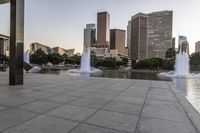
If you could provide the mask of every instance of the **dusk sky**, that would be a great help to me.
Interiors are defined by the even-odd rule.
[[[126,29],[128,21],[131,17],[139,12],[148,13],[155,11],[170,10],[174,10],[173,32],[173,36],[177,37],[178,34],[187,36],[190,46],[190,53],[194,52],[195,42],[200,41],[200,0],[25,0],[26,4],[25,11],[25,49],[29,48],[29,44],[33,42],[38,42],[54,47],[59,46],[67,49],[71,48],[75,48],[77,52],[81,52],[83,45],[83,30],[86,24],[91,23],[96,23],[96,16],[97,12],[102,11],[108,11],[111,16],[111,28]],[[9,3],[4,5],[0,5],[0,33],[9,35]]]

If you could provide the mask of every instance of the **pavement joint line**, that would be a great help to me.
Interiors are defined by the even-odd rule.
[[[22,106],[30,103],[39,101],[47,99],[55,96],[60,95],[69,91],[66,91],[62,92],[55,94],[44,92],[41,93],[53,94],[52,95],[44,98],[39,98],[37,99],[26,96],[19,96],[23,98],[28,98],[33,100],[33,101],[21,104],[13,106],[10,106],[2,104],[0,105],[6,106],[11,108],[19,106]],[[96,92],[92,92],[90,93],[89,93],[86,95],[82,97],[79,97],[80,98],[86,97],[87,96],[93,93],[94,93]],[[12,96],[19,97],[17,95],[9,95]],[[73,96],[73,95],[67,95],[69,96]],[[2,111],[1,109],[0,113]],[[78,96],[74,96],[75,97],[76,97]],[[41,92],[40,90],[39,92]],[[5,99],[7,99],[6,97]]]
[[[168,82],[168,85],[172,92],[177,101],[181,106],[186,116],[196,131],[198,133],[200,133],[200,132],[193,122],[192,120],[189,116],[187,112],[179,100],[179,97],[178,99],[176,94],[169,84]]]
[[[117,95],[110,100],[99,108],[93,113],[86,118],[82,121],[80,122],[82,123],[80,123],[69,131],[69,133],[73,131],[74,130],[83,123],[87,123],[86,120],[88,120],[90,118],[99,111],[105,106],[109,103],[115,98],[119,95],[124,91],[129,88],[136,83],[135,82],[134,80],[133,83],[130,84],[130,85],[119,92],[118,95]]]
[[[151,100],[155,100],[165,102],[171,102],[176,103],[174,102],[179,103],[177,101],[167,100],[155,98],[147,98],[148,101],[148,99]]]
[[[28,119],[24,121],[21,123],[20,124],[22,124],[31,120],[39,116],[38,114],[37,116],[37,113],[31,111],[27,111],[26,109],[26,112],[31,112],[35,114],[36,116]],[[15,125],[7,128],[6,128],[0,131],[3,132],[9,129],[17,126],[18,125],[20,125],[18,124]],[[11,109],[15,109],[20,110],[16,108],[11,108]],[[24,111],[25,111],[25,110],[21,110]]]
[[[24,109],[17,107],[18,106],[22,106],[28,104],[28,103],[24,103],[26,104],[21,104],[13,107],[9,107],[9,109],[14,109],[21,110],[34,113],[36,116],[29,119],[25,121],[23,121],[23,122],[7,128],[1,131],[0,132],[0,133],[10,129],[13,128],[14,128],[25,123],[38,117],[42,115],[47,115],[45,116],[53,117],[66,120],[71,121],[75,121],[73,122],[80,123],[81,123],[81,121],[77,121],[69,119],[64,118],[62,117],[54,116],[46,114],[46,113],[50,111],[58,108],[69,104],[70,103],[64,104],[63,104],[52,109],[49,109],[49,110],[42,113],[40,113]],[[34,101],[30,102],[29,103],[40,101],[44,99],[43,97],[42,99],[38,99]],[[87,97],[85,96],[81,97],[78,97],[80,98],[70,101],[72,102],[76,100],[80,99],[84,97]],[[59,95],[61,94],[57,94],[53,96]],[[8,108],[4,110],[4,111],[8,109]],[[47,96],[45,99],[48,98]],[[1,109],[0,113],[2,111]],[[110,85],[112,85],[111,83]],[[77,124],[79,125],[81,124]]]
[[[101,109],[102,111],[106,111],[110,112],[123,114],[128,115],[138,116],[136,117],[140,116],[139,115],[135,113],[134,114],[128,113],[117,111],[110,110],[106,109]]]
[[[63,93],[59,93],[54,95],[54,94],[50,96],[43,98],[39,98],[37,99],[26,96],[21,96],[20,97],[25,98],[32,99],[33,101],[21,104],[20,104],[13,106],[4,105],[4,106],[13,107],[21,106],[34,102],[41,101],[41,100],[49,98],[55,96],[62,94],[64,93],[62,92]],[[16,96],[13,97],[18,97],[20,96],[14,95]],[[46,94],[50,94],[52,93],[48,93]],[[7,99],[9,98],[5,98],[3,99]],[[2,103],[1,105],[3,105]],[[45,91],[45,93],[46,93],[46,92]],[[12,95],[11,94],[11,96],[12,96]],[[0,110],[0,112],[1,112],[1,111]]]
[[[85,124],[92,125],[96,127],[101,127],[105,129],[111,129],[117,132],[117,131],[125,133],[130,133],[129,131],[125,131],[118,129],[113,129],[109,127],[105,127],[100,125],[95,125],[92,123],[86,123],[86,121],[87,119],[82,121],[76,121],[61,117],[58,117],[50,115],[44,114],[49,111],[53,110],[55,109],[53,108],[52,108],[48,110],[44,112],[43,111],[44,115],[49,116],[66,120],[73,121],[77,123],[77,125]],[[96,93],[103,88],[100,88],[90,93],[89,94],[82,97],[73,96],[78,98],[66,103],[62,103],[58,102],[50,101],[49,102],[62,104],[60,106],[68,105],[69,104],[74,101],[88,96]],[[174,92],[172,89],[176,89],[172,86],[169,86],[170,85],[171,85],[171,82],[166,84],[168,84],[170,91],[172,91],[174,95],[175,94],[176,99],[179,99],[179,93]],[[146,100],[140,105],[143,105],[145,108],[145,103],[147,103],[147,100],[152,98],[141,98]],[[136,122],[140,122],[143,116],[142,113],[142,109],[141,111],[141,115],[136,121]],[[44,97],[46,98],[36,99],[36,101],[41,101],[39,100],[48,101],[47,99],[48,97]],[[186,106],[182,105],[181,101],[177,100],[178,104],[180,104],[183,109]],[[110,85],[117,83],[117,85],[115,85],[117,88],[118,83],[119,81],[117,80],[111,84]],[[148,88],[148,92],[147,96],[148,96],[150,88],[152,88],[151,86],[149,87],[147,86],[143,88]],[[173,102],[175,101],[162,100],[158,99],[157,100],[161,101],[169,102]],[[114,97],[113,98],[108,100],[108,103],[112,102]],[[95,114],[91,114],[92,115],[88,116],[88,120],[91,117]],[[157,84],[156,83],[156,82],[151,81],[153,82],[148,82],[148,84],[153,83]],[[54,97],[52,96],[61,95],[59,94],[61,93],[50,96],[49,97]],[[31,101],[31,102],[25,103],[23,104],[28,104],[33,102],[35,101]],[[99,84],[103,84],[105,82],[99,82]],[[16,107],[8,107],[7,109],[11,108],[11,109]],[[99,110],[104,110],[101,106]],[[134,130],[138,131],[137,125],[136,128]],[[176,121],[166,120],[167,121],[175,122]],[[21,105],[17,105],[16,109],[18,109],[17,107]],[[112,111],[108,110],[108,111],[112,112],[116,112],[114,111]],[[191,123],[193,127],[195,128],[195,126]],[[71,131],[77,130],[76,129],[74,126],[74,130]],[[97,82],[92,82],[92,84],[96,83]],[[131,82],[125,82],[128,84]],[[57,88],[62,88],[62,86],[61,86]],[[81,86],[76,87],[79,88],[81,88]],[[58,106],[54,108],[59,108],[59,106]],[[123,89],[122,92],[126,90],[124,89]],[[190,120],[188,116],[186,115],[189,120]],[[159,118],[153,118],[156,119],[161,119]],[[123,87],[123,85],[121,85],[122,89]],[[84,88],[88,88],[85,86],[84,86]],[[85,106],[87,108],[91,108],[86,106]],[[87,82],[88,82],[88,80],[84,81]],[[79,106],[77,105],[72,105],[75,106]],[[118,112],[118,113],[122,113],[123,114],[122,112]],[[37,116],[34,117],[38,117],[40,114]],[[154,99],[151,100],[156,100],[157,99]],[[33,113],[37,113],[35,112],[33,111]],[[128,115],[132,115],[134,114],[130,114]],[[143,117],[147,117],[149,116],[145,116]],[[33,119],[35,118],[31,118],[31,120]],[[162,119],[160,120],[164,120],[166,119]],[[0,133],[2,133],[2,131],[0,131]],[[27,110],[30,112],[32,111]],[[22,123],[18,124],[21,125]],[[115,80],[110,80],[113,81]],[[141,84],[142,86],[142,81]],[[4,106],[6,105],[1,105]],[[188,115],[190,116],[189,113]],[[154,117],[149,117],[152,118]],[[51,79],[53,79],[52,77]],[[120,82],[119,84],[120,86]],[[90,88],[92,88],[91,86]],[[115,91],[114,89],[113,91]],[[50,94],[52,94],[51,92]],[[29,96],[28,98],[30,98]],[[23,110],[22,108],[21,110]],[[124,114],[126,114],[125,112]],[[27,121],[29,121],[28,119]],[[188,123],[190,123],[189,121]],[[197,129],[196,131],[198,131]],[[47,87],[48,89],[48,86]],[[95,89],[95,86],[94,87]]]
[[[149,88],[146,94],[144,102],[141,108],[141,109],[138,119],[135,129],[133,133],[137,133],[136,132],[138,128],[139,124],[142,114],[144,108],[147,98],[148,95],[150,90],[150,87],[152,83],[152,80],[149,84]]]
[[[187,124],[189,123],[178,121],[165,119],[163,118],[151,117],[153,116],[147,116],[143,115],[142,117],[155,119],[160,120],[168,121],[169,122],[173,122],[181,124]]]
[[[28,104],[30,104],[28,103],[20,105],[19,105],[12,107],[9,108],[12,109],[16,109],[26,111],[31,112],[36,114],[36,116],[30,119],[16,125],[8,128],[4,130],[1,131],[5,131],[9,129],[14,128],[27,122],[28,121],[29,121],[36,118],[41,115],[44,115],[54,117],[60,118],[64,119],[61,117],[54,116],[50,115],[47,115],[46,113],[52,110],[59,108],[68,104],[69,103],[63,104],[54,108],[50,109],[47,111],[41,113],[29,110],[18,107],[16,106],[22,106]],[[40,101],[43,99],[41,99],[34,101],[30,102],[30,103],[34,102]],[[73,121],[74,120],[66,119],[67,120]],[[76,100],[78,99],[76,99],[72,101],[70,102],[72,102]],[[79,121],[74,121],[77,122]],[[80,98],[81,100],[81,97]]]
[[[56,107],[48,110],[44,112],[41,113],[33,111],[26,109],[21,108],[16,106],[15,107],[11,107],[10,109],[14,109],[21,110],[34,113],[36,114],[36,116],[23,122],[16,125],[8,128],[4,130],[1,131],[3,132],[9,129],[14,128],[25,123],[38,117],[42,115],[50,116],[53,117],[57,117],[55,116],[45,114],[50,111],[58,108],[64,106],[68,104],[63,104],[61,105]],[[64,120],[68,120],[72,121],[74,120],[66,119]],[[61,118],[64,119],[62,117],[58,117],[56,118]],[[36,101],[40,101],[42,100],[38,100]],[[19,105],[17,106],[21,106],[23,105]],[[75,121],[73,122],[77,122],[79,121]],[[31,101],[30,103],[32,103]]]
[[[129,132],[116,129],[103,126],[93,124],[89,123],[82,123],[84,124],[93,126],[101,128],[108,129],[120,132],[121,133],[121,132],[126,133],[131,133]],[[70,133],[70,132],[69,131],[69,133]]]

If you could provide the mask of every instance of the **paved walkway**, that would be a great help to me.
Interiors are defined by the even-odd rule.
[[[120,79],[94,78],[73,77],[54,75],[41,75],[25,74],[25,85],[14,87],[8,86],[8,73],[0,73],[0,132],[3,133],[82,133],[198,133],[197,129],[192,121],[191,121],[183,107],[177,99],[170,82]]]

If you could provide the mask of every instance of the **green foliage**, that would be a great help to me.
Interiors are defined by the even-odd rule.
[[[121,66],[127,66],[127,63],[124,61],[118,61],[114,58],[106,58],[104,59],[98,59],[96,63],[95,67],[104,67],[110,69],[117,69]]]
[[[0,64],[4,64],[5,61],[8,61],[8,57],[5,56],[7,55],[0,54]]]
[[[171,59],[167,60],[164,60],[163,65],[163,69],[166,70],[174,70],[175,60],[176,59]]]
[[[39,49],[35,51],[30,57],[30,62],[36,64],[41,64],[39,65],[46,64],[48,60],[47,61],[47,56],[45,52],[41,49]]]
[[[123,62],[123,66],[127,67],[128,65],[128,58],[123,58],[122,61]]]
[[[91,66],[93,66],[93,67],[97,65],[98,60],[96,56],[94,51],[91,51]]]
[[[51,53],[53,54],[48,54],[47,57],[49,63],[50,61],[53,65],[62,63],[63,61],[64,63],[64,56],[62,56],[58,53]]]
[[[135,69],[139,69],[154,70],[173,70],[174,63],[174,59],[164,60],[160,58],[149,58],[151,59],[142,60],[136,63],[134,67]]]
[[[75,55],[69,58],[71,59],[69,60],[73,60],[73,63],[71,64],[75,64],[80,65],[81,60],[81,56]]]
[[[173,48],[169,48],[165,54],[165,57],[168,59],[175,59],[176,53],[175,49]]]
[[[68,55],[66,54],[64,54],[62,55],[64,59],[68,58]]]
[[[66,54],[60,55],[59,53],[55,53],[49,54],[48,55],[43,51],[41,50],[43,49],[39,49],[35,51],[34,54],[31,55],[30,58],[31,63],[36,64],[40,64],[40,65],[48,63],[46,62],[50,62],[54,65],[59,64],[63,62],[67,63],[68,64],[78,64],[79,66],[81,57],[77,55],[71,56],[73,57],[68,57],[68,55]]]
[[[73,58],[66,58],[64,59],[66,64],[74,64],[75,60],[74,62]]]
[[[200,52],[196,52],[198,53],[193,53],[190,57],[190,61],[191,69],[193,70],[200,71]]]

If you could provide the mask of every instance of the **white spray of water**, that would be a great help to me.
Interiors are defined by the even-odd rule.
[[[30,54],[28,49],[24,54],[24,62],[27,62],[25,63],[30,64]],[[38,73],[42,70],[41,69],[40,67],[35,66],[28,71],[30,73]]]
[[[190,61],[189,56],[186,52],[181,52],[181,49],[180,52],[176,55],[175,66],[175,73],[173,74],[180,76],[187,76],[191,73],[189,72],[190,68],[189,61]]]
[[[85,73],[86,73],[91,71],[90,58],[90,48],[84,48],[81,58],[81,63],[80,72]]]
[[[90,58],[90,48],[88,47],[89,48],[84,48],[83,51],[81,58],[81,65],[80,69],[72,69],[68,70],[68,74],[70,75],[74,75],[76,76],[78,74],[82,74],[80,75],[85,74],[92,74],[90,73],[94,74],[101,73],[103,72],[99,69],[98,69],[91,67]],[[73,74],[74,73],[76,74]]]
[[[29,50],[27,50],[24,54],[24,61],[29,64],[30,64],[30,59]]]

